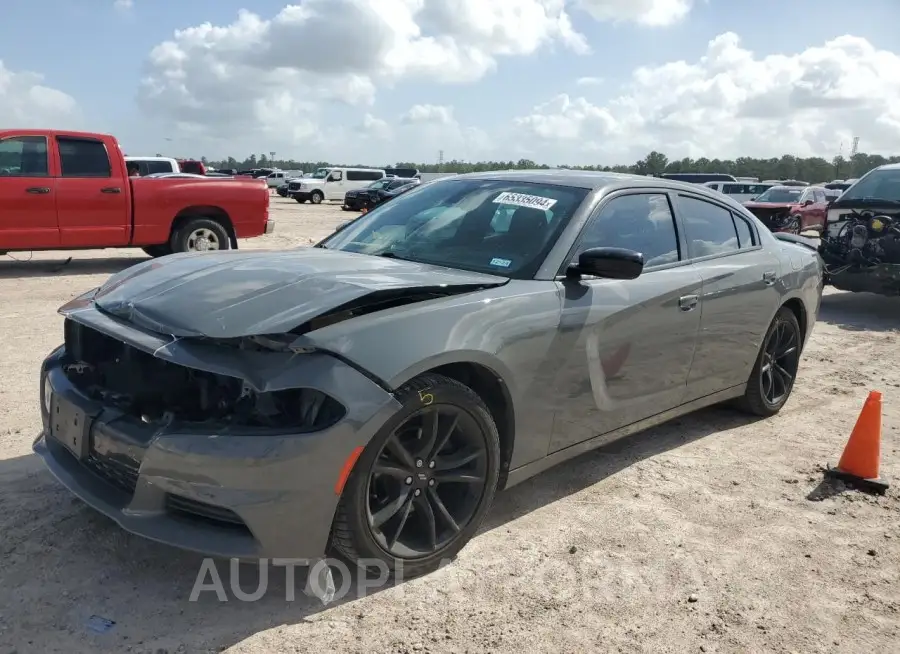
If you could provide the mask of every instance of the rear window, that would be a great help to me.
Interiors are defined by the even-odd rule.
[[[862,178],[846,190],[841,197],[842,202],[844,201],[865,198],[894,201],[900,201],[900,169],[889,168],[887,169],[876,169]]]

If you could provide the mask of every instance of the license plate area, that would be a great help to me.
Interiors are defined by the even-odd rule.
[[[90,430],[92,418],[72,403],[54,392],[51,397],[50,406],[49,428],[51,437],[63,445],[78,459],[83,459],[88,456],[90,447]]]

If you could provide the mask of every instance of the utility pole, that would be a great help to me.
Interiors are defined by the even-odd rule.
[[[439,150],[438,157],[438,172],[442,172],[442,169],[444,161],[444,152],[443,150]]]
[[[850,155],[851,158],[858,153],[858,148],[860,137],[856,135],[853,139],[852,144]]]

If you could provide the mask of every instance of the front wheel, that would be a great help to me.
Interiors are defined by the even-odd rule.
[[[343,492],[332,528],[331,545],[338,552],[362,568],[378,569],[380,562],[396,575],[400,569],[404,578],[408,578],[429,572],[459,552],[474,535],[491,504],[497,486],[500,464],[499,434],[491,414],[479,396],[466,386],[442,375],[427,373],[409,382],[395,395],[403,406],[382,428],[370,442],[357,462]]]
[[[799,215],[792,215],[789,219],[786,225],[782,231],[792,234],[799,235],[801,232],[801,228],[802,222]]]
[[[310,200],[312,204],[319,204],[325,199],[322,193],[318,191],[313,191],[310,196]]]
[[[207,218],[190,218],[182,226],[173,233],[170,244],[172,251],[177,252],[200,252],[230,249],[230,242],[228,233],[220,223]]]
[[[802,346],[802,335],[797,318],[789,308],[781,307],[777,313],[770,326],[764,339],[755,364],[748,381],[745,394],[740,403],[741,408],[749,413],[767,418],[778,413],[789,399],[799,367],[799,363]]]

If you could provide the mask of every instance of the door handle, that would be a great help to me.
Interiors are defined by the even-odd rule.
[[[103,187],[105,188],[101,188],[101,193],[116,194],[122,193],[121,192],[121,188],[117,187]]]
[[[773,271],[767,271],[763,273],[763,279],[764,283],[768,286],[774,285],[776,278],[776,273]]]
[[[689,311],[694,309],[698,305],[699,301],[699,295],[686,295],[679,298],[679,306],[682,311]]]
[[[48,187],[30,187],[26,189],[26,193],[35,194],[47,194],[51,192],[51,189]]]

